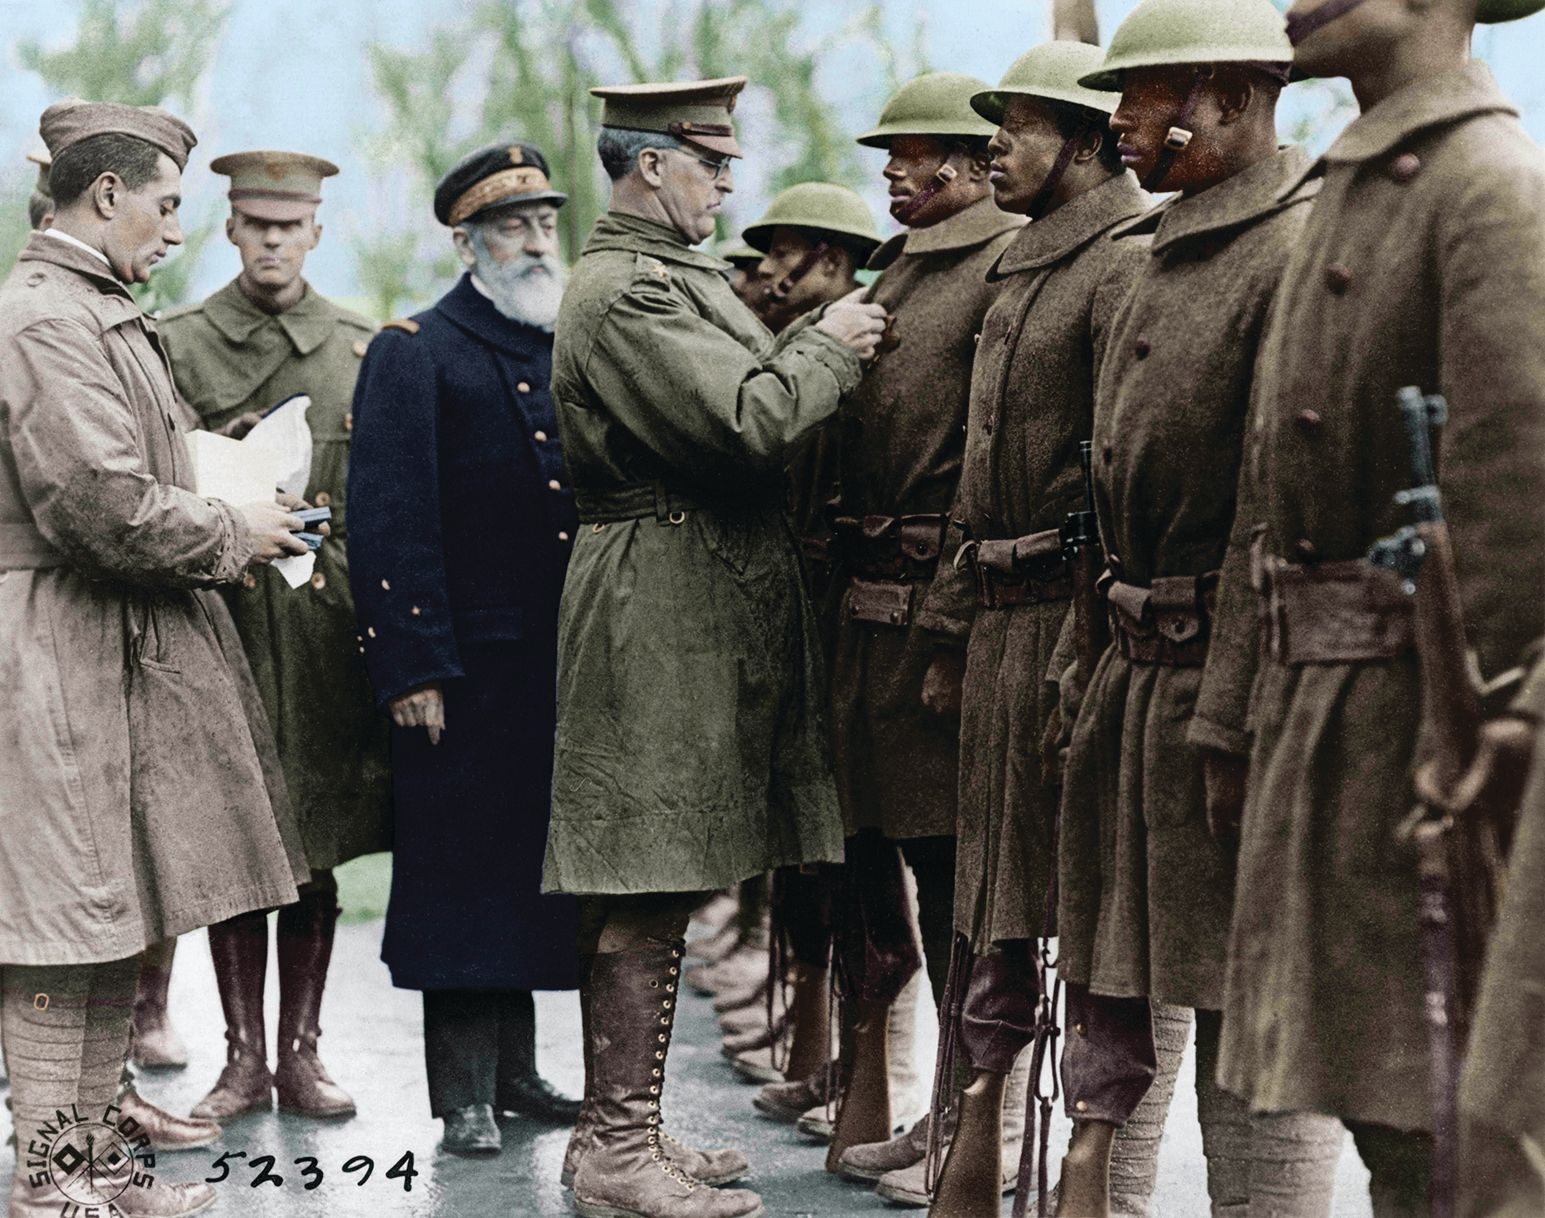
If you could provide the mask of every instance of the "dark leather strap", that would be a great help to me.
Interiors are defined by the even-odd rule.
[[[1211,572],[1199,577],[1161,577],[1145,588],[1115,580],[1109,581],[1106,593],[1114,638],[1121,654],[1135,663],[1176,667],[1193,667],[1205,664],[1210,636],[1211,617],[1219,573]]]
[[[913,514],[900,517],[878,516],[853,517],[839,516],[833,520],[835,535],[845,568],[851,573],[866,579],[889,580],[917,580],[931,578],[941,555],[948,518],[942,514]]]
[[[1414,618],[1410,598],[1401,591],[1399,575],[1363,559],[1307,564],[1295,563],[1265,554],[1261,538],[1252,548],[1252,579],[1258,595],[1267,650],[1276,661],[1288,666],[1349,663],[1393,658],[1414,648]]]
[[[1057,189],[1076,155],[1080,144],[1090,130],[1088,124],[1081,124],[1079,128],[1065,140],[1054,163],[1029,207],[1028,214],[1032,220],[1042,219]]]
[[[794,268],[776,285],[771,289],[770,296],[774,301],[783,301],[796,285],[809,274],[831,248],[831,243],[822,241],[814,245]]]
[[[1171,126],[1163,148],[1160,153],[1153,169],[1141,184],[1148,192],[1158,192],[1172,168],[1177,157],[1189,144],[1193,134],[1188,126],[1200,101],[1203,90],[1213,75],[1213,69],[1209,64],[1198,67],[1187,95]]]
[[[952,164],[958,150],[952,149],[933,176],[893,217],[900,223],[906,226],[941,191],[951,183],[959,174]]]
[[[662,524],[678,525],[683,522],[688,511],[702,510],[701,505],[688,496],[669,489],[662,481],[640,485],[593,492],[576,491],[576,506],[581,524],[603,524],[638,519],[653,518]]]

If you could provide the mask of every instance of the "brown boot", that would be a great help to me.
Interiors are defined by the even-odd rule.
[[[210,1145],[220,1137],[223,1131],[219,1124],[211,1120],[181,1118],[152,1104],[137,1093],[131,1083],[121,1093],[116,1103],[121,1115],[119,1119],[131,1119],[138,1123],[140,1129],[150,1140],[152,1148],[159,1153],[165,1153],[197,1149]]]
[[[890,1136],[892,1123],[889,1098],[888,1053],[888,1005],[869,1004],[855,1012],[849,1039],[851,1050],[845,1057],[852,1064],[844,1069],[847,1080],[842,1092],[825,1166],[828,1172],[837,1173],[843,1153],[853,1146],[884,1141]]]
[[[169,938],[151,946],[144,954],[131,1023],[131,1060],[136,1067],[146,1070],[178,1070],[186,1067],[188,1060],[186,1047],[168,1020],[168,993],[176,944],[176,938]]]
[[[802,1080],[814,1076],[824,1077],[832,1052],[828,974],[825,968],[800,964],[796,968],[790,1010],[794,1031],[785,1070],[786,1080]]]
[[[935,1187],[929,1218],[996,1218],[1002,1208],[1002,1113],[1006,1074],[982,1070],[958,1093],[956,1130]]]
[[[194,1118],[225,1123],[248,1112],[268,1109],[272,1104],[273,1080],[266,1063],[263,999],[268,937],[266,915],[252,912],[208,927],[209,944],[227,1028],[228,1060],[214,1088],[190,1112]]]
[[[1063,1160],[1058,1190],[1057,1218],[1110,1218],[1109,1183],[1111,1152],[1116,1133],[1116,1127],[1108,1122],[1089,1120],[1074,1122],[1068,1150]]]
[[[590,977],[595,955],[583,952],[580,958],[580,977],[579,996],[581,1019],[584,1086],[581,1111],[573,1129],[565,1154],[560,1175],[561,1184],[566,1188],[571,1188],[579,1163],[592,1141],[592,1110],[594,1087]]]
[[[812,1109],[826,1104],[830,1090],[835,1081],[834,1065],[823,1067],[809,1077],[792,1081],[768,1083],[761,1088],[752,1101],[757,1109],[775,1120],[791,1124]]]
[[[274,1079],[280,1109],[302,1116],[323,1119],[351,1117],[357,1111],[353,1099],[332,1080],[318,1057],[316,1046],[321,1032],[319,1018],[339,910],[334,889],[306,893],[297,903],[279,910],[277,939],[279,963],[280,1004],[277,1064]]]
[[[592,1142],[579,1161],[574,1181],[574,1204],[581,1218],[758,1218],[766,1212],[757,1194],[746,1190],[718,1191],[695,1180],[674,1163],[662,1143],[660,1101],[680,982],[682,945],[677,943],[596,955],[591,970]]]
[[[100,1176],[94,1182],[78,1175],[62,1183],[63,1189],[46,1180],[40,1185],[33,1185],[19,1167],[13,1181],[6,1218],[58,1218],[62,1215],[112,1214],[116,1218],[185,1218],[208,1209],[218,1198],[215,1189],[206,1183],[170,1183],[158,1178],[149,1186],[120,1183]]]
[[[789,1017],[786,1011],[782,1018],[775,1017],[770,1027],[764,1019],[757,1025],[743,1032],[727,1033],[721,1039],[720,1055],[732,1060],[741,1054],[767,1048],[776,1042],[782,1042],[791,1032]]]

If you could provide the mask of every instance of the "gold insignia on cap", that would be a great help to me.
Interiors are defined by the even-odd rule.
[[[520,166],[498,172],[480,180],[460,196],[450,210],[447,223],[454,226],[501,199],[522,195],[528,195],[551,191],[552,187],[547,175],[535,166]],[[519,155],[519,149],[513,149],[512,158]]]
[[[523,149],[517,145],[509,147],[508,152],[509,158],[512,164],[518,166],[524,165],[525,161]]]

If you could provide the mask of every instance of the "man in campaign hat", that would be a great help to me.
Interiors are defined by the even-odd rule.
[[[506,140],[475,150],[453,166],[435,190],[433,206],[467,272],[431,309],[387,325],[366,354],[355,396],[351,470],[351,576],[364,654],[377,702],[391,716],[395,813],[393,877],[382,953],[397,987],[422,991],[430,1108],[444,1123],[444,1150],[468,1156],[498,1153],[504,1117],[572,1125],[579,1103],[556,1093],[536,1072],[534,991],[575,988],[575,901],[539,893],[550,798],[558,599],[577,526],[549,387],[553,325],[564,280],[556,224],[566,196],[551,183],[546,157],[528,142]]]
[[[310,581],[295,589],[276,571],[253,572],[227,596],[274,730],[312,875],[296,903],[278,910],[276,939],[280,996],[276,1070],[269,1072],[263,1002],[269,939],[266,911],[248,913],[211,927],[208,936],[226,1022],[228,1061],[218,1081],[193,1114],[222,1122],[272,1104],[303,1117],[338,1117],[353,1114],[353,1100],[332,1081],[317,1055],[321,1005],[338,911],[334,867],[359,855],[388,848],[389,795],[385,729],[375,712],[358,646],[347,581],[345,488],[353,385],[374,325],[321,296],[302,275],[306,258],[323,237],[317,215],[323,180],[339,172],[330,161],[300,153],[265,149],[216,157],[210,168],[230,178],[227,236],[241,256],[240,274],[204,301],[168,312],[159,323],[178,388],[208,428],[241,434],[267,410],[296,394],[308,395],[312,455],[306,500],[332,511],[331,533],[318,552]],[[163,1012],[170,957],[142,984],[140,1021],[155,1008]]]
[[[562,603],[556,772],[544,887],[582,895],[582,1010],[586,1024],[587,1104],[571,1143],[576,1209],[588,1218],[736,1218],[765,1212],[756,1193],[703,1187],[746,1169],[738,1152],[691,1152],[661,1128],[660,1100],[678,995],[685,927],[701,895],[780,866],[841,860],[841,826],[824,750],[815,622],[803,588],[796,546],[784,521],[785,469],[792,449],[858,381],[882,329],[881,309],[844,299],[775,339],[735,296],[722,275],[724,262],[692,249],[713,234],[740,149],[731,114],[746,78],[608,87],[594,91],[605,103],[597,152],[613,184],[611,198],[577,265],[558,321],[553,384],[569,473],[553,494],[573,492],[581,523]]]
[[[170,381],[157,331],[128,293],[182,237],[177,218],[182,170],[196,139],[185,123],[163,110],[69,100],[46,109],[39,128],[51,155],[55,224],[32,236],[0,292],[0,718],[0,891],[0,1002],[18,1147],[9,1218],[37,1218],[69,1208],[113,1208],[134,1218],[192,1214],[214,1203],[209,1185],[167,1184],[127,1140],[115,1099],[127,1054],[131,1006],[143,951],[153,943],[242,913],[291,902],[307,877],[265,715],[229,614],[212,589],[239,583],[250,567],[307,550],[290,509],[274,500],[235,506],[194,494],[182,432],[196,423]]]
[[[1369,559],[1371,547],[1413,519],[1395,497],[1415,479],[1409,434],[1395,395],[1406,386],[1447,398],[1448,420],[1436,433],[1438,491],[1452,540],[1468,655],[1425,656],[1492,679],[1513,669],[1545,628],[1545,310],[1545,158],[1471,46],[1476,21],[1505,21],[1542,8],[1538,0],[1298,0],[1287,17],[1299,72],[1348,79],[1362,111],[1309,171],[1324,184],[1284,268],[1257,367],[1240,523],[1223,566],[1216,620],[1189,738],[1208,751],[1207,800],[1215,823],[1242,826],[1224,1002],[1218,1081],[1257,1110],[1329,1113],[1348,1125],[1370,1174],[1375,1214],[1423,1214],[1452,1203],[1455,1172],[1478,1157],[1457,1154],[1451,1138],[1455,1080],[1446,1068],[1456,1015],[1431,1001],[1444,987],[1425,982],[1418,853],[1399,830],[1411,812],[1413,776],[1428,756],[1416,628],[1401,575]],[[1518,1134],[1518,1078],[1504,1071],[1470,1094],[1469,1112],[1503,1134]],[[1515,1141],[1514,1160],[1539,1152]]]

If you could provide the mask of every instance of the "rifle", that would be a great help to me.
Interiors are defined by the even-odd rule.
[[[1095,507],[1092,465],[1092,441],[1080,441],[1080,450],[1085,500],[1083,509],[1067,514],[1062,530],[1063,549],[1072,574],[1078,673],[1081,684],[1087,688],[1099,659],[1111,642],[1109,625],[1098,586],[1104,563]]]
[[[1408,386],[1397,393],[1411,453],[1413,484],[1395,495],[1397,504],[1410,508],[1415,521],[1373,545],[1369,560],[1400,575],[1402,590],[1413,598],[1415,635],[1421,686],[1421,725],[1417,763],[1418,805],[1401,826],[1400,836],[1415,846],[1418,862],[1425,1001],[1435,1110],[1431,1210],[1433,1218],[1450,1218],[1455,1211],[1459,1074],[1489,935],[1499,907],[1504,876],[1502,810],[1457,805],[1451,794],[1475,757],[1483,718],[1483,695],[1466,640],[1452,541],[1442,510],[1432,450],[1432,431],[1447,421],[1447,401]]]

